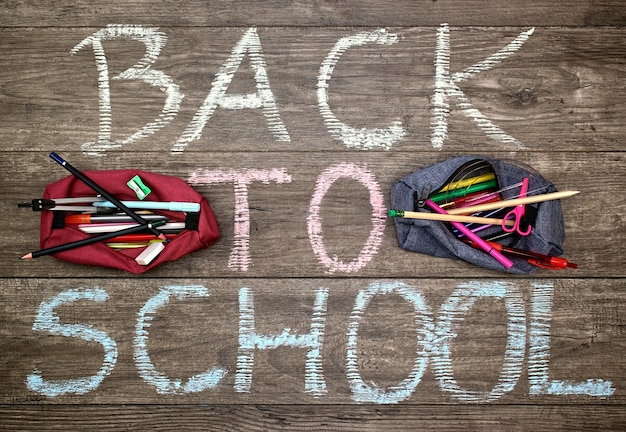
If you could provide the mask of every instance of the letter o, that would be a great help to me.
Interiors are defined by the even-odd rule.
[[[365,168],[349,163],[341,163],[330,167],[321,173],[316,183],[316,187],[311,200],[307,222],[308,233],[311,245],[315,254],[323,265],[327,267],[330,273],[337,271],[349,273],[357,271],[364,267],[376,254],[381,243],[386,221],[386,209],[384,205],[384,198],[374,174]],[[366,242],[356,259],[349,263],[345,263],[337,257],[329,257],[325,247],[322,232],[322,223],[320,215],[320,207],[324,196],[335,181],[344,177],[350,178],[360,183],[367,188],[370,194],[370,204],[372,208],[372,215],[371,219],[372,229]]]

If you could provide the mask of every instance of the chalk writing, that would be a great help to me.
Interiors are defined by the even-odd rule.
[[[449,71],[450,59],[450,32],[448,24],[442,24],[438,30],[435,57],[435,88],[432,100],[433,104],[431,126],[431,143],[434,149],[441,149],[447,137],[448,125],[448,118],[450,110],[448,98],[456,98],[464,114],[473,120],[475,124],[491,138],[499,142],[512,146],[516,149],[523,148],[522,143],[498,127],[476,108],[471,103],[458,84],[471,78],[479,73],[490,69],[516,52],[528,39],[534,33],[534,28],[519,34],[514,40],[496,53],[477,63],[451,76]]]
[[[145,381],[155,386],[158,394],[197,393],[215,387],[226,374],[226,370],[216,367],[191,377],[185,383],[180,379],[170,379],[155,369],[148,352],[148,333],[153,317],[159,309],[167,304],[173,296],[178,300],[184,300],[190,298],[208,297],[210,293],[204,286],[167,286],[160,289],[158,293],[146,302],[139,312],[135,331],[134,346],[134,359],[140,375]]]
[[[516,283],[499,281],[476,281],[460,282],[449,297],[443,301],[435,318],[419,288],[399,281],[371,282],[367,287],[358,291],[347,327],[346,364],[345,372],[352,400],[359,403],[391,404],[409,399],[415,391],[431,361],[433,373],[442,391],[464,403],[484,403],[496,401],[516,387],[521,376],[528,342],[528,383],[530,396],[549,395],[583,395],[591,397],[610,397],[615,390],[610,380],[590,379],[580,382],[549,379],[551,303],[554,289],[553,282],[532,282],[531,306],[527,317],[522,294]],[[322,397],[327,394],[322,351],[325,332],[329,289],[324,287],[316,289],[309,334],[296,334],[289,327],[276,334],[260,334],[256,329],[253,289],[242,287],[239,291],[239,327],[234,390],[239,393],[250,393],[256,351],[287,347],[306,350],[304,374],[304,391],[314,397]],[[359,368],[367,359],[359,358],[359,329],[366,318],[366,310],[374,296],[397,295],[413,307],[413,313],[409,320],[415,327],[417,344],[416,353],[408,376],[399,383],[385,388],[363,380]],[[479,391],[462,388],[454,377],[453,348],[458,329],[473,306],[480,298],[503,302],[506,310],[507,340],[498,381],[490,391]],[[69,393],[82,394],[95,390],[116,365],[118,344],[104,332],[82,324],[61,324],[53,309],[81,300],[105,302],[109,297],[103,288],[88,289],[80,288],[67,290],[41,303],[32,330],[101,343],[104,348],[104,363],[95,376],[64,380],[45,380],[38,369],[27,377],[26,384],[30,390],[49,397],[54,397]],[[186,380],[170,378],[155,369],[148,352],[148,340],[152,321],[157,312],[173,299],[181,301],[210,296],[209,290],[202,285],[174,286],[161,287],[157,294],[148,299],[137,315],[134,340],[134,359],[140,376],[161,394],[196,393],[215,388],[227,374],[228,367],[213,367]]]
[[[364,267],[377,253],[382,240],[385,224],[387,211],[384,205],[384,198],[374,174],[365,168],[349,163],[341,163],[330,167],[322,172],[316,181],[316,187],[311,200],[307,222],[308,233],[313,251],[323,265],[327,267],[330,273],[338,271],[347,273],[357,271]],[[322,232],[322,222],[320,214],[320,207],[325,194],[336,180],[343,177],[353,179],[367,188],[370,194],[370,204],[372,208],[372,215],[371,219],[372,227],[370,234],[364,246],[356,259],[349,263],[345,263],[337,257],[329,257],[325,247]]]
[[[248,195],[249,185],[256,180],[266,184],[273,182],[280,184],[291,182],[292,178],[284,169],[273,169],[269,170],[253,169],[225,170],[205,170],[199,169],[189,174],[188,183],[195,186],[225,183],[233,183],[235,191],[235,214],[233,246],[229,258],[228,267],[234,270],[247,271],[252,262],[249,250],[249,233],[250,219]]]
[[[365,149],[370,149],[379,147],[389,151],[393,143],[403,138],[407,133],[403,127],[401,121],[396,120],[387,129],[375,128],[371,129],[367,128],[358,129],[341,122],[330,109],[328,93],[329,83],[334,69],[342,54],[351,47],[360,46],[370,43],[385,45],[395,44],[398,40],[398,35],[389,33],[384,29],[379,29],[371,32],[365,32],[339,39],[320,67],[318,78],[317,91],[318,107],[331,136],[343,142],[348,148],[353,147]]]
[[[94,52],[98,74],[99,122],[97,141],[83,144],[83,151],[93,155],[98,155],[153,134],[172,121],[177,115],[184,96],[173,79],[153,66],[167,40],[167,36],[156,28],[128,25],[109,25],[80,42],[70,52],[74,55],[86,46],[91,46]],[[289,143],[291,139],[279,112],[275,96],[271,89],[261,43],[256,28],[252,27],[246,31],[214,78],[209,93],[189,124],[170,150],[173,154],[183,152],[189,144],[201,138],[204,128],[217,108],[234,110],[261,109],[274,139]],[[495,53],[459,72],[450,75],[450,28],[445,22],[438,28],[435,52],[435,86],[432,99],[431,144],[435,149],[441,149],[448,135],[449,99],[455,99],[464,114],[491,138],[515,149],[524,148],[523,144],[496,125],[474,106],[458,85],[480,73],[491,69],[517,52],[534,32],[534,28],[520,33],[514,40]],[[119,141],[111,141],[112,120],[109,70],[103,40],[133,39],[146,45],[146,54],[136,65],[111,78],[115,80],[140,80],[164,92],[166,96],[163,107],[158,117],[127,138]],[[328,91],[333,72],[341,57],[348,49],[368,44],[391,45],[398,42],[398,36],[382,28],[340,38],[320,65],[317,83],[317,95],[318,109],[331,136],[350,148],[389,150],[394,144],[408,134],[399,119],[386,128],[355,128],[339,120],[330,108]],[[249,56],[257,92],[250,94],[226,94],[229,87],[245,55]]]
[[[428,353],[433,342],[433,332],[434,328],[431,310],[422,295],[406,284],[399,282],[392,282],[388,283],[371,283],[367,289],[358,292],[348,327],[348,339],[346,351],[346,374],[349,381],[353,399],[357,402],[369,402],[381,404],[396,403],[409,398],[421,380],[428,363]],[[414,320],[416,327],[418,353],[409,376],[399,384],[388,389],[379,388],[375,383],[368,384],[363,381],[358,369],[357,347],[359,327],[366,309],[372,298],[376,295],[384,295],[394,293],[399,295],[405,300],[412,304],[415,312]]]
[[[271,90],[260,40],[255,28],[249,28],[233,50],[231,56],[225,63],[214,78],[210,92],[189,125],[175,144],[172,153],[183,152],[189,143],[200,138],[207,122],[217,107],[236,110],[247,109],[262,109],[270,130],[277,141],[289,142],[291,139],[277,109],[275,98]],[[257,94],[237,95],[225,94],[234,76],[246,53],[249,55],[257,90]]]
[[[551,309],[554,287],[553,283],[534,283],[534,289],[532,295],[531,307],[530,346],[528,358],[528,371],[531,396],[544,394],[559,395],[577,394],[601,397],[607,397],[612,395],[614,391],[611,381],[596,379],[591,379],[584,382],[577,382],[557,380],[550,380],[548,375],[550,352],[550,325],[552,313]]]
[[[71,50],[71,54],[75,54],[85,47],[91,45],[94,53],[98,73],[99,121],[99,129],[97,142],[83,144],[82,148],[84,152],[93,155],[99,155],[108,150],[119,147],[153,134],[175,118],[179,110],[183,97],[177,85],[167,74],[151,68],[167,41],[166,35],[154,28],[126,25],[108,25],[107,27],[84,39]],[[119,141],[111,141],[112,122],[111,109],[109,72],[107,59],[102,41],[121,39],[132,39],[143,43],[146,47],[146,54],[136,65],[111,78],[115,80],[140,80],[163,91],[166,96],[165,102],[160,114],[155,120],[145,125],[131,136]]]
[[[520,292],[514,285],[501,282],[471,282],[461,284],[442,305],[439,312],[435,334],[435,343],[432,348],[433,363],[433,370],[442,390],[450,393],[461,401],[472,402],[489,402],[497,399],[514,388],[521,374],[525,352],[526,332],[526,324],[524,304]],[[465,315],[479,298],[494,298],[503,300],[507,313],[507,343],[501,373],[497,383],[490,392],[481,392],[463,389],[458,384],[453,375],[451,345],[457,335],[454,328],[462,322]]]
[[[78,324],[62,324],[53,310],[63,305],[83,300],[101,303],[108,300],[108,295],[106,291],[100,288],[87,289],[79,288],[65,291],[49,299],[43,301],[40,305],[32,328],[34,331],[45,332],[53,335],[78,338],[88,342],[96,342],[102,345],[104,349],[104,360],[98,372],[92,376],[62,380],[48,380],[43,377],[42,372],[37,369],[27,378],[26,382],[28,389],[42,394],[46,396],[53,397],[65,394],[84,394],[96,389],[104,379],[115,367],[118,355],[117,344],[105,331],[94,329],[92,325]]]
[[[234,387],[236,392],[250,392],[255,349],[274,349],[281,346],[300,348],[307,348],[305,367],[305,391],[316,397],[326,394],[326,385],[323,374],[321,353],[325,324],[325,318],[327,306],[328,289],[320,288],[316,294],[310,333],[302,335],[292,334],[290,328],[285,328],[279,335],[262,335],[257,333],[255,329],[254,304],[252,291],[245,287],[239,290],[239,306],[240,310],[239,327],[239,345],[237,363],[237,369]]]

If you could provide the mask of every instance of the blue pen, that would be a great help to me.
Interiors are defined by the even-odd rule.
[[[163,210],[187,212],[200,212],[200,204],[191,202],[168,202],[146,201],[120,201],[126,206],[133,209],[156,210]],[[118,206],[109,201],[93,201],[93,206],[101,208],[114,208]]]

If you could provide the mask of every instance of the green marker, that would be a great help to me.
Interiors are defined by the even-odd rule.
[[[497,182],[496,179],[474,184],[470,186],[439,193],[435,194],[429,198],[430,200],[436,203],[442,202],[448,199],[458,198],[472,193],[481,191],[492,188],[497,187]]]

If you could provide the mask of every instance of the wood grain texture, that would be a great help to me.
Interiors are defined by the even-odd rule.
[[[424,430],[463,431],[468,430],[517,431],[536,430],[569,431],[622,430],[625,426],[621,407],[594,405],[576,406],[556,405],[460,406],[417,405],[408,407],[400,406],[355,406],[334,404],[320,406],[301,405],[296,408],[280,405],[251,405],[235,406],[213,405],[206,406],[192,405],[164,405],[80,406],[71,408],[45,405],[24,405],[16,407],[0,406],[0,414],[5,421],[0,427],[6,430],[17,430],[40,425],[49,430],[90,430],[109,427],[113,424],[124,430],[164,430],[264,431],[268,430],[285,431],[301,430],[306,431],[352,431],[356,428],[365,431],[406,431],[409,424]]]
[[[623,28],[538,28],[519,50],[505,61],[459,84],[472,106],[521,143],[520,147],[491,140],[464,114],[457,99],[450,98],[449,132],[444,150],[463,152],[468,148],[478,151],[622,151],[624,114],[620,102],[626,95],[623,60],[626,55],[626,39]],[[3,82],[0,115],[14,127],[6,130],[4,150],[73,150],[84,143],[96,140],[98,133],[98,95],[96,62],[89,46],[70,56],[72,48],[101,28],[0,29],[0,78]],[[187,145],[186,151],[280,151],[343,150],[347,147],[330,135],[318,108],[317,89],[320,66],[339,39],[365,31],[347,28],[258,28],[269,82],[279,114],[292,141],[288,144],[274,139],[260,110],[217,110],[204,127],[202,138]],[[407,135],[393,146],[393,151],[431,151],[431,101],[434,96],[437,27],[389,28],[401,40],[391,45],[368,44],[346,50],[336,66],[329,82],[329,104],[336,118],[353,127],[384,128],[398,120]],[[171,151],[210,92],[213,80],[247,28],[160,28],[167,41],[153,68],[171,77],[184,96],[178,115],[155,135],[110,151],[143,152],[147,148]],[[164,93],[138,80],[113,80],[116,75],[138,62],[146,49],[133,40],[117,40],[104,43],[109,68],[113,140],[124,140],[154,118],[164,106]],[[529,27],[479,28],[450,28],[450,73],[460,72],[501,49]],[[230,95],[255,92],[252,68],[246,55],[227,90]]]
[[[358,294],[374,284],[401,284],[422,295],[436,322],[446,317],[443,306],[461,288],[476,283],[482,286],[509,286],[523,302],[528,338],[533,325],[532,300],[537,285],[553,285],[550,325],[549,379],[583,382],[588,379],[610,380],[616,386],[614,394],[602,402],[610,406],[624,404],[622,357],[626,354],[623,323],[626,301],[620,280],[594,279],[477,280],[472,282],[456,279],[406,279],[400,280],[336,279],[91,279],[4,279],[5,293],[0,300],[2,346],[6,348],[0,356],[2,388],[0,403],[19,404],[30,401],[48,404],[242,404],[353,404],[348,368],[349,326],[353,323]],[[358,332],[357,371],[368,384],[390,389],[408,376],[416,359],[431,356],[420,383],[401,404],[413,405],[466,403],[439,383],[435,367],[438,349],[424,355],[416,344],[423,326],[415,322],[413,305],[396,292],[376,295],[365,310]],[[451,344],[452,372],[461,388],[488,393],[495,386],[502,371],[510,329],[503,299],[484,297],[459,318]],[[106,333],[117,342],[118,358],[115,368],[97,390],[83,395],[61,395],[49,398],[26,389],[25,380],[36,368],[50,381],[92,375],[104,360],[101,344],[32,330],[40,303],[70,289],[105,289],[109,297],[105,302],[78,301],[55,308],[60,324],[87,324]],[[305,391],[306,347],[256,348],[249,391],[237,391],[238,358],[241,287],[249,289],[254,299],[255,332],[275,336],[287,329],[292,334],[309,334],[315,293],[321,288],[328,289],[327,312],[321,356],[327,392],[317,398]],[[228,371],[216,387],[199,392],[160,394],[154,384],[141,377],[136,337],[141,310],[165,287],[206,287],[209,296],[172,299],[154,313],[147,329],[149,357],[161,375],[185,381],[191,376],[217,366]],[[513,389],[490,403],[497,405],[594,404],[594,398],[578,395],[530,395],[528,366],[520,366],[520,375]],[[528,340],[523,356],[526,360],[539,346]]]
[[[626,6],[620,1],[352,1],[91,1],[7,0],[0,14],[0,218],[4,223],[0,267],[0,430],[483,430],[626,430],[624,247],[624,160],[626,80]],[[504,159],[534,167],[560,190],[577,189],[582,193],[562,203],[566,229],[565,256],[580,267],[560,272],[540,270],[529,276],[514,276],[399,249],[392,221],[387,219],[380,244],[362,268],[348,272],[328,270],[308,236],[311,205],[321,176],[341,164],[361,170],[381,192],[387,209],[391,185],[404,175],[464,153]],[[47,257],[25,262],[17,258],[38,247],[39,215],[15,205],[39,197],[46,185],[68,175],[47,157],[54,150],[81,170],[137,168],[191,180],[227,172],[242,176],[249,170],[282,170],[290,181],[248,184],[249,260],[246,270],[229,264],[236,237],[236,198],[233,183],[195,182],[194,187],[209,200],[219,223],[221,238],[214,246],[137,276],[104,268],[79,266]],[[340,178],[325,193],[319,209],[327,255],[348,263],[357,259],[372,227],[369,191],[360,181]],[[274,98],[275,110],[217,108],[201,130],[201,137],[174,153],[219,78],[232,73],[227,95],[255,95],[259,79]],[[146,59],[146,39],[126,37],[104,41],[99,58],[86,39],[112,24],[156,34],[152,80],[118,78]],[[91,155],[88,151],[110,123],[110,141],[117,144],[155,120],[164,106],[166,81],[153,85],[158,76],[170,79],[183,97],[179,108],[170,109],[171,121],[151,135]],[[396,122],[405,135],[390,147],[350,148],[332,133],[333,120],[354,128],[383,129]],[[49,395],[36,388],[38,374],[68,390],[74,378],[95,376],[104,365],[112,366],[90,392]],[[244,35],[258,36],[255,55],[245,51],[236,67],[231,61]],[[397,42],[352,46],[355,40],[383,35]],[[103,79],[110,94],[110,122],[103,118]],[[444,117],[448,132],[439,149],[433,142]],[[328,84],[326,113],[317,92]],[[276,139],[278,118],[290,140]],[[489,138],[485,119],[500,130]],[[96,59],[109,70],[99,76]],[[117,358],[108,362],[113,340]]]
[[[80,26],[126,22],[130,16],[136,22],[147,22],[158,25],[199,26],[273,25],[303,27],[314,25],[319,26],[438,25],[442,22],[449,22],[454,25],[524,25],[569,26],[624,25],[625,7],[620,2],[587,0],[581,1],[568,0],[555,3],[537,1],[511,1],[504,4],[496,0],[456,2],[433,0],[416,1],[402,0],[391,5],[380,1],[336,2],[331,0],[299,1],[274,0],[265,2],[243,1],[234,6],[231,2],[220,0],[211,2],[170,0],[154,4],[141,1],[129,3],[118,1],[78,1],[69,5],[48,0],[40,2],[21,0],[11,0],[6,3],[7,10],[1,23],[6,26],[37,26],[52,25],[57,27]]]
[[[452,153],[421,153],[415,157],[393,151],[385,153],[308,152],[294,158],[292,153],[186,153],[161,164],[159,153],[138,154],[132,153],[113,154],[96,160],[74,152],[63,154],[65,158],[84,170],[134,167],[187,179],[196,170],[284,168],[293,180],[284,184],[253,182],[249,188],[251,264],[246,273],[228,268],[228,258],[233,248],[235,199],[233,183],[198,185],[197,190],[209,199],[218,221],[221,238],[214,246],[153,270],[151,276],[229,277],[244,274],[251,277],[329,277],[328,270],[315,256],[307,228],[310,204],[318,177],[331,165],[346,162],[365,167],[374,174],[385,197],[384,204],[389,209],[389,192],[392,184],[403,176],[456,155]],[[621,152],[569,153],[528,153],[487,153],[491,157],[510,158],[533,167],[562,190],[580,190],[581,194],[562,202],[566,230],[565,257],[580,265],[578,269],[566,271],[569,277],[624,277],[624,242],[624,222],[621,216],[626,210],[624,197],[612,193],[623,183],[625,163]],[[38,248],[39,219],[37,213],[17,207],[17,203],[39,197],[46,184],[64,178],[68,174],[41,152],[17,154],[25,169],[6,179],[3,200],[12,204],[0,209],[0,214],[9,225],[7,246],[0,251],[5,276],[61,276],[69,274],[85,276],[128,277],[114,270],[60,263],[50,256],[27,262],[18,261],[19,257]],[[330,255],[337,255],[344,263],[355,260],[366,241],[372,226],[368,189],[354,180],[340,179],[333,185],[323,199],[321,213],[325,246]],[[378,253],[355,277],[443,277],[453,272],[468,277],[481,276],[485,270],[461,262],[400,250],[393,222],[388,219]],[[537,274],[552,275],[552,271],[540,270]],[[607,243],[597,239],[617,239]],[[10,157],[0,162],[5,164],[14,158]],[[32,181],[33,176],[40,177],[40,181]],[[1,168],[10,171],[10,164]]]

